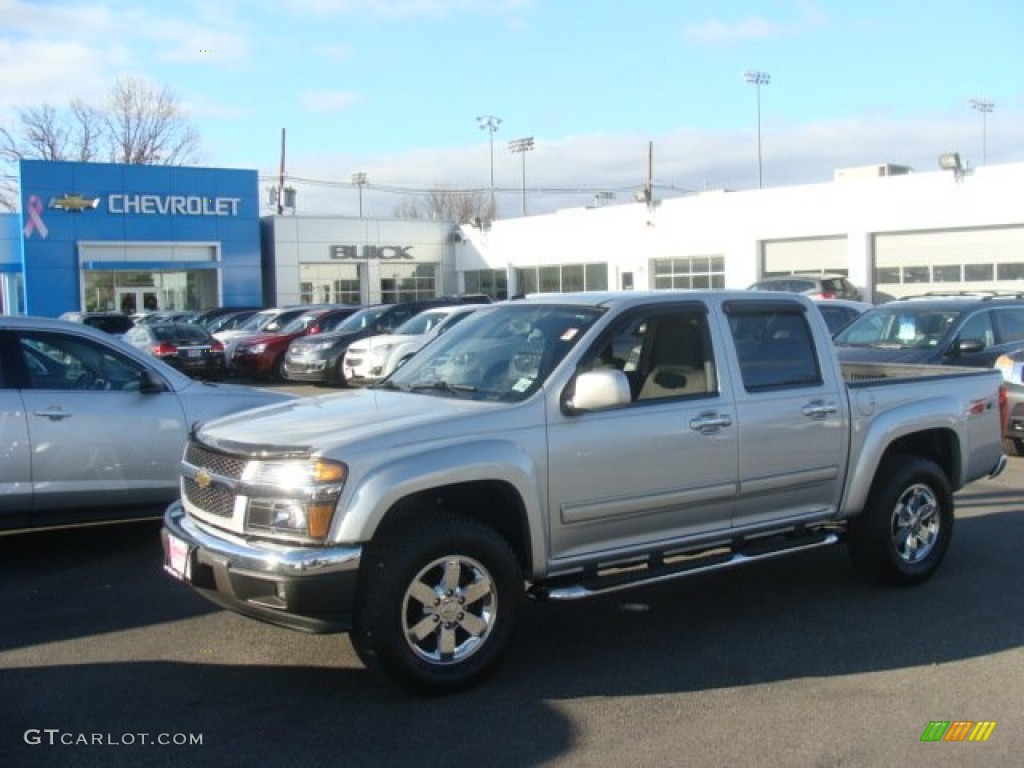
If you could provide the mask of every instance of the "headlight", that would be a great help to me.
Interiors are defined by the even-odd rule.
[[[238,347],[237,353],[252,354],[260,354],[264,353],[267,347],[267,343],[259,343],[252,345],[246,345]]]
[[[347,477],[347,466],[339,462],[318,459],[313,461],[303,460],[290,460],[255,462],[244,479],[249,497],[247,520],[248,527],[308,538],[321,540],[327,536],[337,502]]]
[[[303,353],[319,352],[331,349],[334,345],[334,343],[330,341],[324,341],[326,342],[310,343],[304,345],[300,348]]]

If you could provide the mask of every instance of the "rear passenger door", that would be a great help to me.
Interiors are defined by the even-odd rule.
[[[833,361],[819,359],[818,348],[829,350],[827,336],[817,342],[802,304],[764,300],[734,300],[724,303],[726,321],[736,350],[735,395],[740,435],[739,466],[739,488],[733,521],[734,527],[753,526],[782,518],[815,519],[831,514],[837,508],[846,467],[847,443],[844,383],[838,380]]]

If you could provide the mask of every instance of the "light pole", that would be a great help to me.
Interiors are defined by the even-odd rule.
[[[761,109],[760,90],[762,85],[766,85],[770,83],[770,74],[766,72],[753,70],[748,70],[743,73],[743,77],[746,82],[755,85],[756,93],[757,115],[757,143],[758,173],[759,189],[763,187],[762,164],[761,121]]]
[[[510,141],[508,145],[511,152],[521,154],[522,158],[522,214],[525,218],[527,212],[526,203],[526,168],[525,164],[526,152],[534,149],[534,137],[526,137]]]
[[[476,117],[480,130],[488,130],[490,135],[490,217],[494,220],[496,212],[494,192],[494,154],[493,149],[494,135],[503,120],[499,117],[489,114]]]
[[[991,100],[980,98],[970,99],[969,105],[974,109],[981,113],[983,126],[983,156],[982,165],[987,164],[987,114],[991,113],[994,108],[994,104]]]
[[[358,186],[359,192],[359,217],[362,218],[363,214],[363,199],[362,190],[367,181],[367,174],[364,172],[359,172],[352,175],[352,184]]]

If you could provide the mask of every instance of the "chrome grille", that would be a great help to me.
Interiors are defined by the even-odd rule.
[[[203,488],[194,480],[186,477],[183,481],[185,496],[188,502],[204,512],[212,515],[227,518],[231,518],[233,514],[235,496],[225,487],[215,483]]]
[[[245,459],[211,451],[193,442],[189,442],[185,452],[184,461],[189,464],[198,468],[206,469],[210,474],[218,475],[236,480],[240,479],[247,462]]]

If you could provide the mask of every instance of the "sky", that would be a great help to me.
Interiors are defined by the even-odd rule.
[[[385,217],[437,187],[490,192],[492,171],[499,218],[523,215],[533,215],[575,206],[628,203],[651,175],[656,199],[720,189],[741,190],[829,182],[839,168],[890,163],[936,172],[938,155],[956,150],[969,166],[1024,161],[1024,4],[1019,0],[496,0],[173,0],[0,0],[0,124],[13,127],[18,109],[46,104],[64,108],[74,97],[99,106],[119,76],[140,77],[173,90],[200,136],[202,165],[258,170],[262,199],[279,174],[284,130],[286,183],[295,188],[298,214],[359,216],[360,195],[352,176],[364,172],[363,214]],[[514,154],[508,142],[533,137],[533,150]],[[771,81],[759,86],[744,80],[748,71],[764,72]],[[972,98],[992,102],[990,113],[971,107]],[[501,118],[493,132],[477,118]]]

